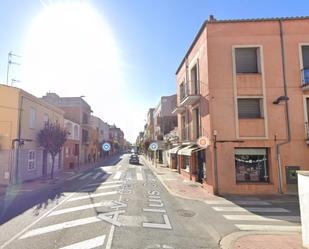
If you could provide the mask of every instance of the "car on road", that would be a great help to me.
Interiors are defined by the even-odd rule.
[[[129,163],[132,164],[139,164],[139,158],[137,154],[134,154],[130,156]]]

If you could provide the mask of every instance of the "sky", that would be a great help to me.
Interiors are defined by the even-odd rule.
[[[61,96],[82,96],[91,106],[94,114],[110,124],[115,124],[123,130],[127,140],[134,143],[139,131],[143,130],[148,109],[157,105],[160,97],[174,94],[176,90],[175,72],[203,22],[212,14],[218,19],[227,19],[302,16],[308,15],[309,2],[305,0],[211,0],[63,0],[0,0],[0,83],[6,84],[7,70],[7,57],[10,50],[21,57],[11,58],[22,65],[12,65],[10,69],[9,84],[15,79],[13,85],[40,97],[48,92],[55,92]]]

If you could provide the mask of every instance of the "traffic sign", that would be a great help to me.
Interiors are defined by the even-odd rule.
[[[154,142],[150,144],[149,147],[150,150],[155,151],[158,149],[158,144]]]
[[[199,147],[204,148],[205,148],[210,145],[210,142],[208,138],[203,136],[203,137],[198,138],[197,143],[199,146]]]
[[[110,144],[106,142],[106,144],[105,142],[102,146],[102,149],[105,151],[110,151],[111,147],[111,145]]]

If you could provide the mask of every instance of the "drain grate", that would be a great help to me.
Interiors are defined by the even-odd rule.
[[[180,209],[178,211],[177,209],[177,214],[184,217],[194,217],[192,216],[196,215],[196,213],[190,210]]]

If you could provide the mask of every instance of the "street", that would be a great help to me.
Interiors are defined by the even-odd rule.
[[[206,224],[201,223],[195,209],[202,208],[203,204],[174,197],[169,194],[150,170],[143,164],[137,166],[128,164],[128,156],[126,155],[115,165],[95,169],[78,178],[71,179],[63,185],[63,190],[72,182],[78,180],[78,185],[74,185],[75,191],[61,193],[60,198],[53,200],[59,204],[48,205],[48,210],[38,217],[34,216],[35,207],[20,215],[17,219],[24,219],[20,226],[13,228],[10,224],[15,225],[17,221],[12,220],[1,227],[1,248],[90,248],[163,248],[218,248],[217,243],[207,232]],[[7,238],[6,243],[2,238]]]

